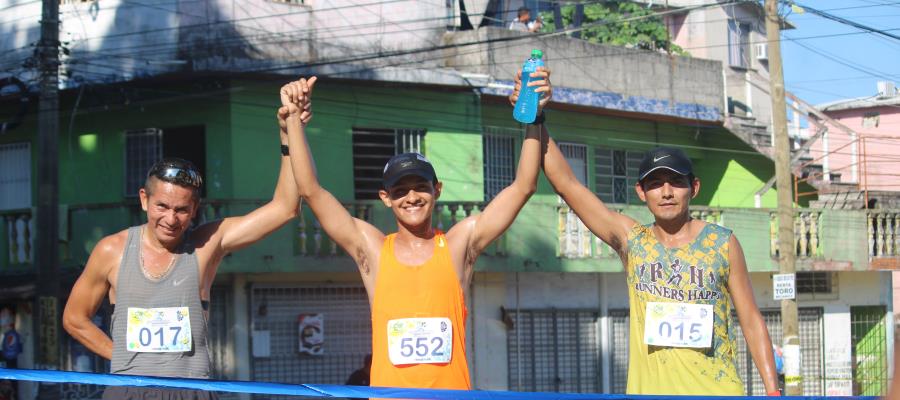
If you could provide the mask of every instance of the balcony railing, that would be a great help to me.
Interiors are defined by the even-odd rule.
[[[900,210],[849,210],[795,209],[793,245],[798,262],[813,263],[820,268],[846,268],[850,266],[857,269],[879,268],[900,263]],[[529,210],[520,215],[516,223],[484,252],[485,256],[508,257],[510,262],[495,264],[483,260],[480,268],[513,268],[520,263],[541,270],[615,270],[620,267],[615,252],[591,233],[566,205],[535,202],[527,206]],[[254,271],[256,267],[276,270],[306,257],[321,258],[335,257],[346,258],[345,254],[326,234],[308,207],[304,208],[289,230],[282,230],[260,243],[242,251],[231,264],[231,271]],[[145,217],[135,202],[68,206],[68,212],[61,212],[61,257],[65,266],[83,265],[94,245],[103,237],[129,226],[144,223]],[[751,270],[773,270],[778,255],[777,214],[771,209],[692,207],[692,217],[732,228],[741,239]],[[0,275],[33,272],[36,230],[35,216],[32,208],[0,211],[0,221],[4,228],[0,233]],[[214,220],[230,215],[243,215],[265,203],[266,199],[203,201],[196,223]],[[374,225],[386,233],[396,231],[396,221],[391,211],[378,201],[355,201],[344,205],[351,214]],[[481,202],[440,202],[436,207],[435,227],[446,231],[464,218],[481,212],[485,204]],[[645,222],[651,220],[645,206],[612,204],[611,208]],[[278,260],[276,264],[259,267],[272,258]],[[556,236],[546,231],[557,228]],[[301,263],[301,267],[321,264]]]
[[[870,257],[896,257],[900,256],[900,211],[895,210],[885,211],[874,210],[867,213],[868,248]]]
[[[34,255],[33,251],[35,231],[34,220],[31,209],[18,209],[10,210],[0,211],[0,222],[3,226],[2,236],[4,240],[0,244],[0,249],[3,255],[0,259],[0,265],[4,265],[9,266],[12,270],[32,264]]]
[[[334,241],[327,237],[318,220],[308,211],[304,211],[298,218],[296,224],[296,236],[297,244],[295,254],[300,256],[327,257],[341,256],[345,255]],[[359,201],[343,204],[350,214],[357,218],[368,222],[385,232],[392,232],[396,230],[396,224],[390,209],[385,207],[378,201]],[[480,213],[486,204],[481,202],[440,202],[436,205],[434,225],[440,230],[447,231],[458,222],[474,214]],[[502,236],[484,251],[484,255],[501,256],[506,255],[506,238]]]
[[[815,258],[821,256],[821,237],[820,220],[823,210],[800,209],[795,211],[794,220],[794,240],[795,256],[802,258]],[[778,239],[778,217],[776,211],[769,211],[770,233],[770,256],[777,257],[779,248]]]
[[[593,234],[567,205],[561,205],[557,207],[558,221],[558,250],[557,255],[562,258],[571,259],[597,258],[604,257],[615,257],[616,254],[613,249]],[[691,211],[691,216],[696,219],[718,224],[722,224],[722,210],[705,207],[693,207]],[[607,206],[614,212],[623,212],[627,206],[611,204]]]

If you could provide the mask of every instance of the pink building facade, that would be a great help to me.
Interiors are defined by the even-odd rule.
[[[890,97],[850,100],[821,105],[819,109],[839,123],[853,131],[851,134],[844,129],[826,122],[829,131],[812,146],[810,154],[822,167],[824,180],[832,179],[837,182],[856,184],[861,192],[896,192],[900,197],[900,96],[896,92]],[[873,208],[878,208],[877,202],[869,205]]]

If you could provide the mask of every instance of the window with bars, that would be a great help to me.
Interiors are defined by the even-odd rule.
[[[125,179],[124,196],[129,197],[137,196],[139,189],[143,187],[149,170],[155,162],[162,158],[163,154],[162,137],[162,130],[153,128],[138,130],[130,130],[125,132]]]
[[[631,204],[640,202],[633,188],[638,179],[640,163],[643,156],[642,152],[602,148],[595,148],[595,193],[603,202],[610,203]]]
[[[561,152],[568,162],[576,177],[582,184],[586,186],[588,185],[587,176],[588,163],[587,146],[583,144],[564,142],[560,142],[558,146]]]
[[[599,312],[591,310],[572,310],[543,309],[511,311],[510,315],[515,323],[507,336],[509,383],[510,390],[519,391],[587,393],[597,393],[601,391],[600,380],[600,352],[597,322]]]
[[[143,187],[149,170],[153,164],[164,157],[178,157],[189,161],[195,165],[201,176],[205,178],[205,157],[206,153],[205,140],[205,127],[201,125],[170,127],[164,129],[152,128],[137,130],[130,130],[125,132],[125,177],[124,196],[129,197],[137,196],[139,189]],[[206,196],[206,185],[202,185],[200,192],[201,197]]]
[[[811,272],[800,272],[796,273],[796,288],[798,294],[830,294],[834,292],[833,275],[831,272],[823,271],[815,271]]]
[[[516,155],[515,151],[517,139],[522,133],[521,129],[498,127],[487,127],[483,127],[483,155],[484,201],[490,201],[501,191],[514,181],[516,169]]]
[[[0,210],[6,210],[28,208],[32,206],[31,192],[32,194],[31,174],[32,168],[30,142],[0,144]]]
[[[750,46],[750,35],[751,25],[747,23],[743,23],[733,19],[728,21],[728,38],[729,60],[729,65],[733,67],[745,69],[749,68]]]
[[[388,129],[366,128],[353,128],[352,135],[353,166],[354,182],[354,195],[356,200],[369,200],[378,199],[378,192],[381,188],[382,177],[385,165],[390,158],[397,154],[412,152],[423,153],[424,146],[423,141],[427,130],[406,128]]]

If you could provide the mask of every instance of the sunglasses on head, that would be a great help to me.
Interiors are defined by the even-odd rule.
[[[199,173],[192,166],[185,164],[169,162],[155,164],[148,173],[148,177],[153,176],[166,182],[174,183],[200,188],[202,184],[202,179]]]

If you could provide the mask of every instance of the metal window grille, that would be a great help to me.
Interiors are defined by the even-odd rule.
[[[154,128],[125,131],[125,175],[124,196],[129,197],[137,196],[139,190],[143,185],[147,177],[147,173],[154,163],[162,158],[163,153],[162,138],[162,130]]]
[[[587,145],[575,143],[559,142],[558,147],[568,162],[576,177],[583,185],[587,185],[587,170],[588,166],[587,161]]]
[[[851,335],[853,378],[853,396],[885,396],[888,386],[888,374],[886,326],[886,306],[857,306],[850,308],[851,320]]]
[[[254,285],[251,290],[251,302],[252,330],[257,331],[270,331],[270,358],[252,358],[253,380],[265,382],[343,384],[352,372],[361,367],[365,356],[371,353],[371,337],[372,333],[369,304],[365,289],[361,286],[272,286]],[[324,313],[324,328],[325,346],[323,355],[312,356],[299,353],[298,315],[306,313]]]
[[[0,210],[18,209],[31,207],[31,169],[32,171],[30,142],[23,143],[0,144]]]
[[[410,152],[423,153],[422,148],[422,144],[426,131],[423,129],[418,129],[400,128],[394,130],[396,144],[395,145],[395,154],[398,154]]]
[[[507,337],[509,382],[510,390],[523,391],[595,393],[600,392],[600,351],[597,321],[600,312],[589,310],[565,310],[546,309],[542,310],[522,310],[510,312],[515,324]]]
[[[592,257],[594,236],[578,217],[569,208],[561,209],[559,217],[558,231],[559,243],[559,256],[567,258],[577,258]],[[583,185],[587,185],[587,177],[588,163],[587,146],[583,144],[560,142],[558,145],[561,152],[568,162],[576,177]],[[559,197],[559,203],[564,202]]]
[[[515,129],[499,127],[483,127],[483,149],[484,201],[491,201],[499,192],[512,183],[515,177],[516,159],[515,154],[516,138],[522,134],[521,129]]]
[[[607,203],[635,203],[639,201],[633,188],[634,184],[638,179],[640,163],[644,154],[640,152],[602,148],[595,148],[595,183],[596,195],[603,201]]]
[[[803,396],[823,396],[825,391],[824,366],[823,318],[824,313],[822,308],[800,308],[798,312],[800,341],[801,345],[801,373],[803,381]],[[754,364],[740,326],[737,322],[737,315],[732,313],[736,347],[736,366],[744,384],[746,394],[752,396],[764,395],[766,392],[759,373]],[[783,342],[782,320],[780,310],[760,310],[765,322],[772,342],[776,344]]]
[[[391,129],[353,128],[352,135],[353,166],[354,180],[354,194],[356,200],[369,200],[378,198],[378,192],[381,188],[382,178],[385,165],[392,156],[406,152],[422,152],[424,135],[427,132],[423,129]]]
[[[816,272],[800,272],[796,273],[796,286],[798,294],[830,294],[833,290],[833,276],[830,272],[824,271],[820,271]]]
[[[741,23],[736,20],[728,20],[728,31],[729,65],[733,67],[742,68],[749,68],[750,24],[745,23]]]
[[[630,320],[628,308],[620,310],[610,310],[609,312],[611,343],[612,352],[610,366],[610,388],[613,393],[625,393],[627,386],[627,373],[628,369]]]

